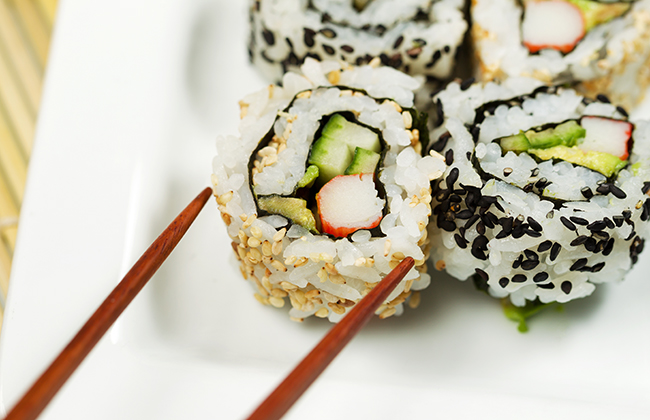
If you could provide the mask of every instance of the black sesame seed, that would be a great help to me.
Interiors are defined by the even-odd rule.
[[[537,260],[539,259],[537,253],[534,252],[534,251],[527,249],[525,251],[524,249],[524,254],[526,257],[527,258],[531,260]]]
[[[538,238],[542,236],[542,234],[541,233],[531,229],[524,229],[524,233],[529,236],[534,238]]]
[[[465,209],[457,213],[456,216],[457,219],[465,220],[471,218],[473,214],[474,213],[469,210]]]
[[[605,262],[601,262],[595,265],[591,268],[591,271],[595,273],[600,271],[604,268],[605,264]]]
[[[568,219],[564,216],[562,216],[561,215],[560,220],[565,227],[570,230],[574,231],[577,229],[575,225]]]
[[[469,229],[476,221],[480,219],[480,216],[476,214],[473,215],[473,216],[468,219],[464,226],[465,229]]]
[[[476,237],[473,242],[472,244],[472,248],[476,248],[485,251],[487,251],[487,245],[489,241],[487,237],[483,235],[479,235],[481,236]]]
[[[545,284],[539,284],[538,286],[539,288],[551,290],[555,288],[555,287],[554,283],[549,283]]]
[[[609,194],[610,190],[610,184],[604,183],[600,185],[599,185],[596,190],[599,193],[603,195],[605,195]]]
[[[592,231],[592,236],[596,239],[602,240],[606,240],[609,239],[610,235],[606,232],[602,231],[594,231],[593,233]]]
[[[450,51],[450,46],[448,45],[444,47],[444,51],[445,53],[449,53]]]
[[[644,182],[642,189],[642,193],[645,194],[647,194],[650,190],[650,182]]]
[[[597,244],[596,239],[592,238],[588,238],[587,241],[585,241],[584,245],[586,249],[590,252],[595,252],[597,248]]]
[[[533,281],[537,283],[545,281],[549,276],[549,274],[545,272],[539,272],[541,273],[537,273],[533,278]]]
[[[615,240],[613,239],[615,238],[610,238],[608,242],[606,244],[602,252],[604,256],[607,256],[612,252]]]
[[[614,229],[615,226],[611,219],[610,219],[607,217],[606,216],[603,220],[607,228],[612,229]]]
[[[449,149],[445,154],[445,164],[449,166],[453,164],[454,160],[454,154],[453,149]]]
[[[605,222],[603,221],[595,221],[587,225],[587,229],[591,231],[599,231],[605,229],[607,226]]]
[[[517,283],[522,283],[526,281],[527,279],[527,277],[523,274],[516,274],[516,275],[512,277],[512,282]]]
[[[342,45],[341,48],[344,51],[348,53],[352,53],[354,52],[354,48],[352,46],[348,45]]]
[[[503,228],[503,230],[509,233],[512,229],[513,225],[513,220],[515,220],[511,217],[505,217],[500,219],[499,218],[498,222]]]
[[[404,40],[404,37],[400,35],[396,40],[393,46],[393,49],[398,49],[401,45]]]
[[[474,77],[470,77],[470,78],[464,80],[460,85],[461,92],[466,90],[475,82],[475,78]]]
[[[487,260],[487,256],[485,255],[484,251],[477,248],[472,248],[471,253],[474,257],[480,260],[484,260],[483,261]]]
[[[447,188],[452,189],[459,176],[459,169],[455,167],[453,168],[452,168],[449,174],[446,179],[447,187]]]
[[[597,100],[601,102],[607,103],[611,103],[609,99],[606,95],[602,94],[598,94],[596,97]]]
[[[514,261],[513,262],[512,267],[513,269],[517,269],[520,267],[523,260],[523,255],[519,255],[517,259]]]
[[[588,262],[587,258],[580,258],[574,262],[570,268],[570,271],[577,271],[584,267],[587,263]]]
[[[509,283],[509,279],[505,277],[502,277],[499,281],[499,285],[503,288],[505,288]]]
[[[614,222],[617,227],[621,227],[624,221],[625,220],[623,216],[616,215],[612,217],[612,218]]]
[[[548,182],[547,178],[543,177],[542,177],[535,183],[535,187],[541,190],[544,189]]]
[[[488,281],[489,279],[489,278],[488,274],[484,271],[478,268],[476,268],[475,271],[483,280]]]
[[[512,233],[513,238],[518,239],[522,237],[525,234],[524,229],[525,229],[523,225],[520,225],[512,229]]]
[[[335,53],[335,52],[334,48],[328,45],[324,44],[322,46],[325,52],[330,55],[334,55]]]
[[[304,28],[304,42],[306,46],[312,48],[315,44],[315,42],[314,38],[316,34],[316,32],[311,29],[307,28]]]
[[[435,143],[431,146],[434,151],[441,152],[446,146],[448,141],[451,137],[450,133],[448,132],[444,132],[438,139]],[[442,109],[440,104],[438,109]],[[439,118],[441,121],[444,116]]]
[[[623,209],[622,214],[625,220],[627,220],[631,218],[632,216],[632,212],[629,210],[624,210]]]
[[[494,237],[497,239],[502,239],[508,237],[510,234],[504,230],[503,229]]]
[[[559,243],[554,243],[551,249],[550,256],[551,261],[553,261],[557,258],[562,247],[561,246]]]
[[[457,244],[461,249],[465,249],[467,246],[467,241],[458,234],[456,234],[455,233],[454,238]]]
[[[540,232],[543,230],[541,225],[535,220],[531,217],[529,216],[527,219],[527,221],[531,228],[535,231]]]
[[[550,249],[552,245],[552,243],[550,240],[546,240],[539,245],[537,249],[538,252],[544,252]]]
[[[580,191],[585,198],[590,199],[594,196],[593,191],[588,187],[583,187]]]
[[[442,54],[440,50],[436,50],[432,56],[430,63],[429,61],[425,66],[426,68],[430,68],[434,66],[440,58],[441,58]]]
[[[563,281],[561,285],[561,289],[564,293],[568,295],[571,292],[572,288],[572,283],[569,281]]]
[[[533,190],[534,186],[534,184],[533,183],[529,183],[523,187],[523,191],[526,192],[531,192]]]
[[[578,225],[585,226],[589,225],[588,219],[587,221],[586,219],[579,217],[575,216],[571,216],[569,219],[574,223]]]
[[[616,110],[625,117],[629,117],[629,115],[627,111],[622,107],[617,105]]]
[[[267,29],[263,29],[262,34],[265,40],[268,45],[274,45],[275,43],[275,37],[273,33]]]
[[[538,266],[539,265],[539,261],[537,260],[525,260],[527,261],[523,261],[521,265],[522,269],[527,270],[531,270]]]
[[[611,194],[620,199],[625,199],[627,196],[627,194],[622,190],[620,188],[613,184],[610,184],[610,190]]]
[[[531,177],[535,177],[538,176],[540,171],[539,168],[534,168],[531,172]]]
[[[454,221],[456,217],[456,215],[453,211],[449,211],[444,214],[444,216],[445,220],[450,221]]]
[[[512,168],[506,167],[505,169],[504,167],[503,173],[504,177],[508,177],[511,173],[512,175],[513,170]]]

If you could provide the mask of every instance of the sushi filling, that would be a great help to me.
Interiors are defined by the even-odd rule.
[[[280,137],[272,133],[278,129],[278,118],[273,130],[266,135],[250,162],[250,177],[253,181],[252,188],[260,214],[279,215],[315,234],[327,234],[337,238],[346,237],[362,229],[369,230],[373,236],[383,236],[378,226],[387,212],[386,192],[380,179],[384,159],[389,148],[383,137],[382,131],[358,120],[359,112],[341,111],[321,117],[312,136],[313,140],[309,148],[299,151],[287,149],[288,140],[282,142]],[[297,182],[294,186],[285,178],[275,177],[277,160],[297,162],[301,156],[307,155],[301,170],[290,168],[289,172]],[[413,126],[427,127],[423,115],[412,109],[400,109],[402,122],[407,121]],[[303,137],[308,134],[296,126],[298,117],[291,116],[287,118],[290,130],[300,132]],[[299,95],[285,112],[279,114],[279,120],[294,111],[293,105],[300,106]],[[275,182],[283,184],[282,191],[268,187]],[[377,103],[374,99],[357,92],[357,96]],[[416,141],[417,148],[421,150],[421,143]],[[298,180],[297,173],[302,173]]]
[[[560,123],[547,123],[532,117],[521,118],[521,109],[534,108],[545,101],[546,97],[533,97],[485,104],[479,112],[472,131],[474,135],[476,165],[485,180],[498,179],[529,192],[533,192],[547,198],[558,201],[558,205],[566,201],[586,201],[603,190],[600,185],[614,179],[620,170],[626,167],[633,143],[632,134],[634,126],[617,113],[611,117],[574,115]],[[519,125],[511,128],[510,132],[502,130],[504,120],[521,120]],[[566,96],[567,104],[576,99]]]
[[[572,51],[590,30],[601,24],[622,16],[630,10],[631,6],[629,2],[605,3],[589,0],[524,0],[525,11],[522,26],[522,35],[523,43],[528,49],[530,53],[536,53],[544,49],[554,49],[566,54]]]

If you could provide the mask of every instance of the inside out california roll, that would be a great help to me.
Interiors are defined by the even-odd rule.
[[[650,62],[650,0],[614,1],[586,0],[476,0],[472,2],[471,13],[473,23],[472,32],[478,73],[482,81],[503,80],[508,77],[521,76],[533,77],[550,84],[577,83],[576,89],[588,96],[594,96],[599,93],[606,94],[616,103],[629,107],[639,104],[650,82],[650,75],[646,70]]]
[[[637,260],[648,234],[650,211],[650,124],[642,121],[632,125],[623,109],[610,104],[605,96],[592,101],[569,89],[558,87],[539,87],[524,95],[509,97],[514,90],[523,88],[527,84],[534,89],[535,82],[525,79],[511,82],[516,88],[490,84],[483,86],[476,84],[463,91],[457,82],[438,95],[443,110],[444,122],[432,147],[446,157],[449,168],[433,188],[435,225],[431,235],[433,262],[460,280],[473,276],[494,297],[507,298],[514,306],[532,308],[551,302],[562,303],[590,295],[599,283],[620,281]]]
[[[468,27],[461,11],[464,0],[304,0],[268,1],[250,0],[251,31],[249,49],[251,61],[272,80],[279,81],[284,72],[300,65],[307,56],[320,60],[341,60],[357,65],[367,64],[376,57],[383,65],[393,67],[413,75],[423,75],[436,80],[449,79],[455,63],[456,52]]]
[[[421,155],[428,139],[426,116],[413,108],[413,90],[419,86],[417,81],[391,68],[369,66],[353,67],[337,62],[321,62],[308,58],[299,72],[284,75],[282,87],[272,85],[240,101],[242,119],[239,135],[219,139],[214,164],[213,186],[217,201],[243,275],[254,286],[256,299],[279,308],[290,302],[292,319],[300,320],[312,315],[337,321],[403,259],[409,255],[416,260],[415,266],[377,312],[381,318],[402,313],[404,301],[416,307],[419,299],[418,291],[429,284],[425,261],[428,257],[427,223],[431,212],[431,180],[441,175],[446,166],[441,158]]]

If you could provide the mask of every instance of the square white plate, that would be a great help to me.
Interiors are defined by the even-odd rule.
[[[5,410],[11,407],[84,322],[153,239],[209,181],[216,135],[237,132],[239,98],[265,85],[247,61],[246,42],[247,20],[244,1],[118,0],[106,3],[66,0],[61,2],[24,206],[0,348],[0,400]],[[505,319],[497,302],[474,291],[472,285],[437,274],[419,309],[369,326],[356,338],[287,416],[292,419],[368,418],[513,419],[650,419],[650,290],[650,255],[644,255],[623,284],[600,287],[592,297],[567,305],[564,312],[552,312],[532,320],[529,334],[518,334],[515,324]],[[286,312],[259,305],[231,262],[229,241],[213,201],[209,202],[179,247],[48,407],[42,419],[241,419],[255,407],[326,332],[330,325],[317,319],[298,324],[289,321]]]

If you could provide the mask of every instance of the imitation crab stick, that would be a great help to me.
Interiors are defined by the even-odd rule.
[[[382,218],[382,213],[385,201],[378,197],[373,178],[373,174],[357,174],[355,175],[343,175],[337,176],[324,185],[316,197],[323,232],[338,237],[344,237],[360,229],[371,229],[379,225]]]

